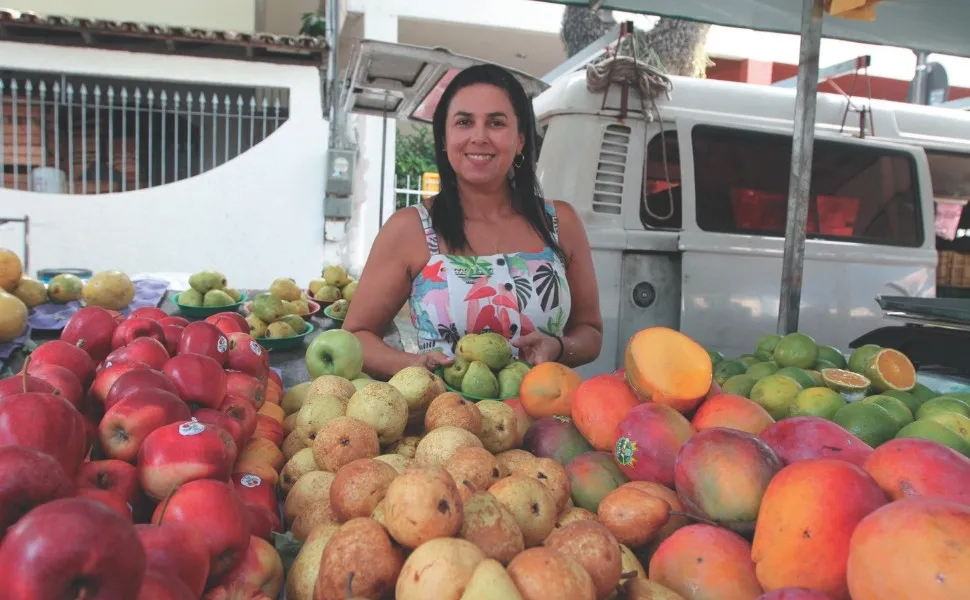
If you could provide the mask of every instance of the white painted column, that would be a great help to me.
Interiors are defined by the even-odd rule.
[[[355,123],[359,152],[353,200],[353,215],[349,224],[348,239],[350,245],[348,256],[351,270],[358,274],[363,267],[380,226],[394,213],[396,121],[392,119],[387,121],[386,138],[386,149],[383,154],[384,168],[381,172],[382,154],[383,119],[379,117],[358,116],[350,119],[349,123]],[[398,42],[398,16],[391,9],[394,3],[365,0],[363,38],[389,42]],[[383,178],[383,211],[381,205],[382,176]]]

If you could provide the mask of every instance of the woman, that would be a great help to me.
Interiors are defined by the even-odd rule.
[[[536,179],[536,129],[531,102],[519,82],[505,70],[493,65],[477,65],[460,72],[445,90],[433,115],[433,135],[442,191],[431,200],[396,212],[382,228],[373,245],[343,327],[357,335],[364,348],[364,370],[373,377],[386,379],[409,365],[422,365],[430,370],[451,364],[459,337],[488,330],[507,336],[519,358],[535,365],[550,360],[575,367],[593,361],[601,351],[602,321],[590,247],[580,218],[568,203],[544,201]],[[420,355],[410,354],[387,346],[380,337],[406,300],[410,302],[411,319],[418,331]]]

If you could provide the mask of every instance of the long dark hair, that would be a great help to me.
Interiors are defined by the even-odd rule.
[[[565,263],[567,257],[554,238],[552,217],[545,209],[542,191],[536,177],[537,147],[536,123],[532,104],[521,84],[507,70],[495,65],[483,64],[464,69],[452,80],[443,93],[433,115],[433,134],[436,160],[440,179],[440,191],[434,199],[430,211],[432,225],[437,234],[441,236],[451,251],[465,251],[469,248],[464,226],[463,210],[459,201],[457,176],[447,156],[445,137],[447,117],[451,101],[459,90],[474,84],[488,84],[503,89],[508,95],[518,122],[518,129],[524,138],[521,166],[513,166],[514,176],[511,181],[513,208],[526,219],[547,245]]]

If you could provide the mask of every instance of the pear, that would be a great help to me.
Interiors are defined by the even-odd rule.
[[[325,279],[321,278],[314,278],[309,282],[308,288],[311,294],[316,294],[320,288],[324,287],[327,283]]]
[[[266,323],[271,323],[277,321],[281,317],[285,315],[283,301],[278,297],[268,293],[261,293],[254,298],[251,311],[256,316]]]
[[[269,292],[283,300],[294,301],[299,299],[301,291],[293,278],[276,278],[271,284],[269,288]]]
[[[283,315],[292,315],[299,316],[299,308],[295,302],[287,300],[282,300],[283,311]]]
[[[467,584],[460,600],[523,600],[503,565],[495,559],[487,558],[478,564]]]
[[[204,299],[203,294],[194,289],[190,289],[180,293],[178,299],[178,303],[185,306],[189,306],[198,307],[203,305]]]
[[[28,308],[32,308],[48,301],[48,294],[47,289],[43,283],[29,277],[22,277],[12,293],[24,303]]]
[[[270,324],[267,328],[266,337],[271,338],[284,338],[296,336],[296,333],[288,323],[282,321],[278,321]]]
[[[443,379],[452,389],[461,389],[462,381],[468,369],[469,362],[457,355],[452,363],[453,364],[443,369]]]
[[[290,415],[299,411],[302,407],[307,397],[308,392],[312,382],[303,382],[292,386],[287,390],[282,399],[280,405],[284,410],[285,414]]]
[[[497,378],[499,385],[499,397],[504,398],[508,398],[517,397],[524,375],[517,370],[507,368],[501,370],[498,374]]]
[[[282,317],[280,321],[288,324],[295,333],[295,335],[301,335],[306,329],[307,325],[305,320],[298,315],[289,314]]]
[[[318,290],[314,295],[315,300],[323,302],[334,302],[342,297],[340,290],[334,285],[325,285]]]
[[[257,316],[252,314],[246,317],[246,320],[250,328],[250,335],[255,338],[263,338],[266,336],[267,324]]]
[[[206,270],[195,273],[189,277],[189,284],[191,288],[202,294],[214,289],[223,290],[227,285],[227,280],[225,275],[216,271]]]
[[[470,362],[475,361],[482,361],[491,369],[497,371],[507,366],[512,361],[512,349],[507,339],[502,335],[492,332],[486,332],[479,334],[468,334],[460,339],[457,346],[457,354]]]
[[[310,311],[308,303],[306,300],[301,298],[301,299],[293,301],[292,304],[296,307],[298,315],[302,317],[308,315]]]
[[[229,295],[232,299],[234,303],[240,302],[242,298],[242,294],[237,289],[233,288],[225,288],[225,293]]]
[[[461,392],[481,398],[497,398],[499,391],[499,382],[486,363],[482,361],[475,360],[470,363],[466,373],[461,382]]]
[[[330,265],[325,267],[322,274],[324,279],[329,285],[336,286],[344,281],[348,276],[346,269],[341,265]]]
[[[224,290],[214,289],[204,293],[203,306],[214,307],[228,306],[234,303],[233,299]]]
[[[346,315],[349,308],[349,302],[346,298],[335,301],[330,308],[330,313],[334,318],[339,319],[344,319]]]
[[[357,280],[353,280],[341,289],[343,297],[349,301],[352,301],[353,296],[356,291],[358,284]]]

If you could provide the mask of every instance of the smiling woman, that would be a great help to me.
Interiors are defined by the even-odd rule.
[[[433,116],[435,152],[442,192],[426,202],[398,211],[383,227],[370,253],[343,328],[356,333],[365,348],[364,370],[375,378],[385,378],[412,364],[432,368],[450,364],[459,338],[467,333],[496,332],[510,340],[517,357],[533,364],[554,361],[576,367],[596,359],[601,347],[602,323],[590,247],[583,226],[570,204],[544,200],[534,172],[537,157],[535,119],[529,97],[511,74],[496,65],[477,65],[460,72],[445,89]],[[409,301],[412,322],[418,331],[419,355],[394,350],[382,342],[383,332],[405,301]]]

